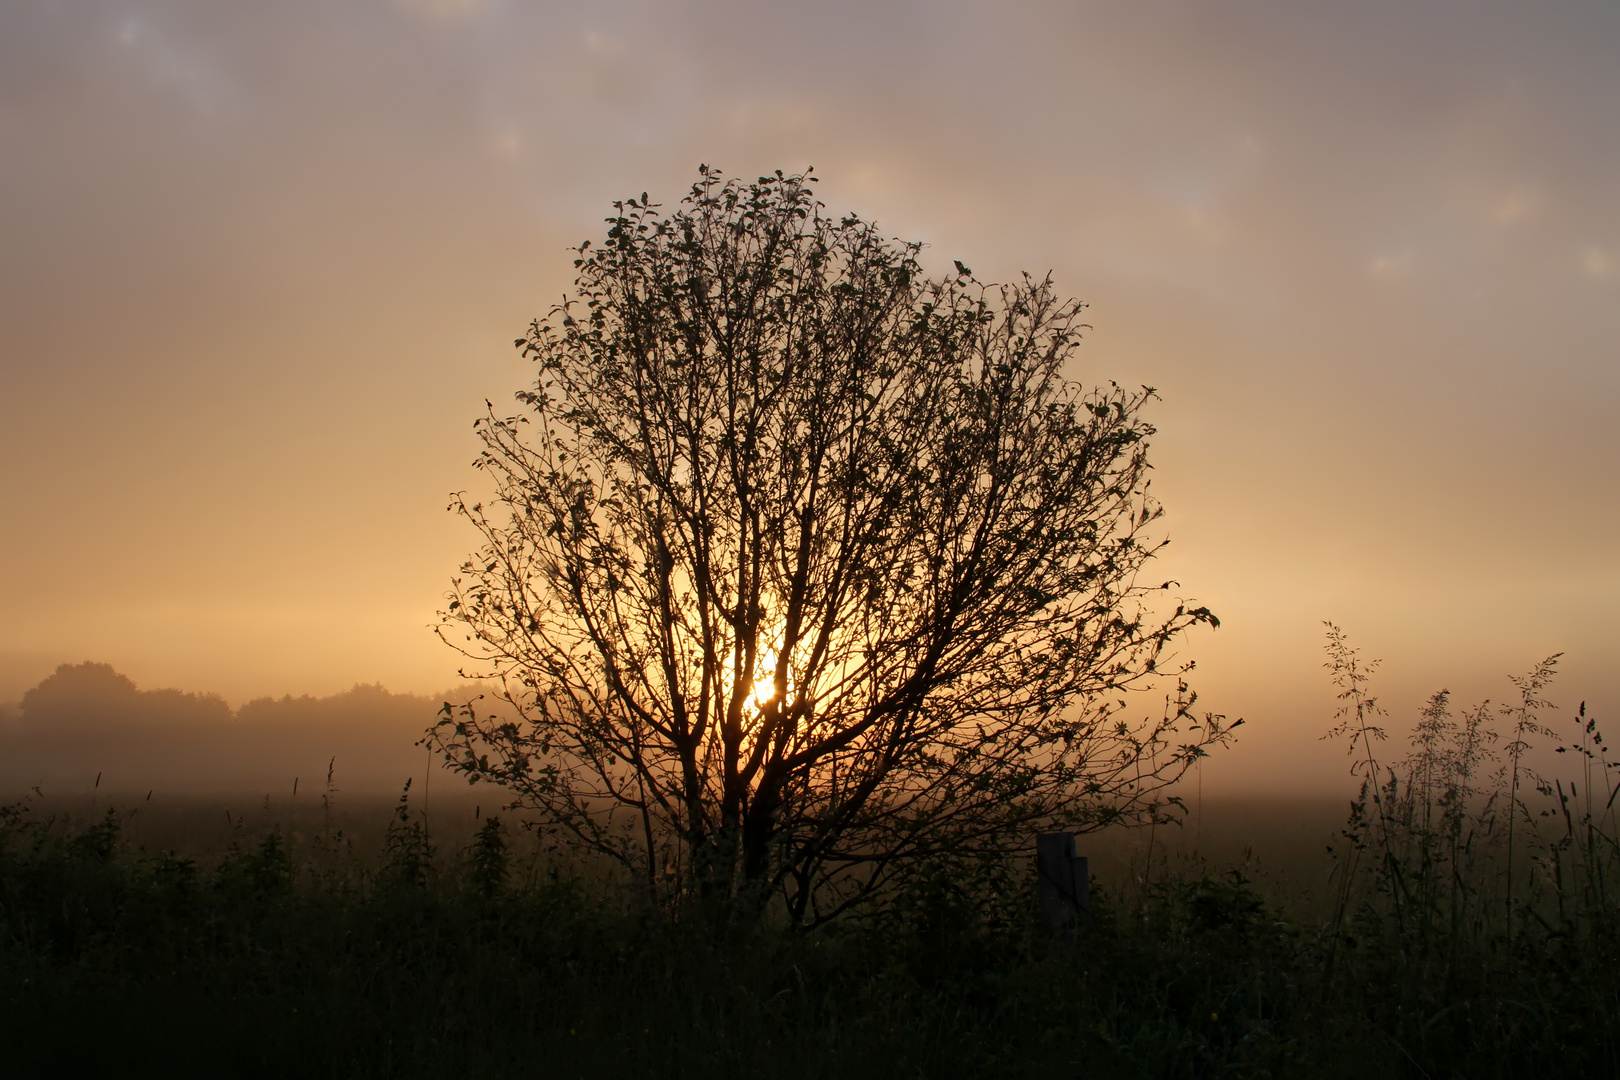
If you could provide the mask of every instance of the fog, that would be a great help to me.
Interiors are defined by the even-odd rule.
[[[76,797],[99,791],[106,798],[134,804],[149,792],[168,797],[202,795],[291,797],[296,786],[310,800],[332,789],[352,796],[398,794],[409,778],[420,796],[424,780],[431,781],[427,751],[415,744],[435,721],[443,701],[467,702],[479,691],[466,687],[437,698],[391,693],[379,685],[359,685],[335,695],[253,699],[234,710],[220,695],[167,688],[144,690],[106,664],[87,662],[62,666],[32,689],[0,721],[0,792],[13,799],[35,787],[47,798]]]

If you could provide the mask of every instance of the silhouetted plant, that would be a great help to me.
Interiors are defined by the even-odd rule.
[[[1362,856],[1369,848],[1368,829],[1374,830],[1372,849],[1384,862],[1380,872],[1389,872],[1391,822],[1386,797],[1393,794],[1394,776],[1387,781],[1381,776],[1375,745],[1387,739],[1387,732],[1374,721],[1384,715],[1376,696],[1368,693],[1370,681],[1381,661],[1361,659],[1359,650],[1349,645],[1342,629],[1327,621],[1326,663],[1340,703],[1333,724],[1322,739],[1344,739],[1351,759],[1351,773],[1360,777],[1359,795],[1352,801],[1349,819],[1340,837],[1346,842],[1340,850],[1344,857],[1336,868],[1337,886],[1332,924],[1336,938],[1350,912]],[[1367,809],[1369,801],[1374,809],[1370,818]],[[1329,964],[1331,969],[1333,955],[1330,951]]]
[[[385,879],[413,888],[426,886],[436,852],[423,821],[412,817],[409,804],[411,781],[407,780],[397,802],[393,816],[385,834],[382,866]]]
[[[112,859],[117,850],[122,831],[122,823],[113,809],[108,807],[102,816],[84,827],[68,841],[68,851],[75,856],[104,863]]]
[[[470,884],[480,899],[487,903],[497,898],[506,888],[510,873],[508,851],[499,816],[490,816],[484,820],[466,854],[466,861]]]
[[[1511,937],[1514,911],[1514,861],[1521,817],[1529,824],[1534,824],[1531,812],[1520,797],[1521,786],[1525,778],[1524,753],[1531,748],[1530,737],[1556,738],[1556,733],[1539,719],[1542,709],[1556,708],[1539,695],[1550,684],[1560,653],[1544,660],[1525,676],[1514,676],[1512,680],[1519,693],[1519,702],[1502,706],[1502,714],[1510,723],[1511,739],[1504,749],[1506,755],[1507,811],[1507,838],[1506,905]],[[1531,782],[1538,782],[1539,778],[1531,777]]]
[[[1217,623],[1207,608],[1166,598],[1176,584],[1142,579],[1163,542],[1149,532],[1161,512],[1148,487],[1149,388],[1084,387],[1066,378],[1084,328],[1081,303],[1059,297],[1048,279],[987,287],[965,267],[931,280],[917,261],[922,245],[892,241],[857,216],[826,217],[807,173],[742,183],[705,167],[679,210],[667,216],[644,196],[615,203],[604,245],[579,245],[575,290],[515,344],[541,368],[521,416],[488,415],[477,424],[495,499],[454,501],[485,542],[455,580],[439,633],[500,683],[521,720],[447,707],[434,744],[469,778],[495,782],[573,841],[618,860],[663,904],[703,891],[756,907],[775,894],[795,922],[818,923],[871,898],[911,862],[943,854],[1021,852],[1035,827],[1091,828],[1163,812],[1163,791],[1234,727],[1207,713],[1199,723],[1173,647],[1191,626]],[[1167,687],[1164,711],[1130,704],[1131,691]]]
[[[254,893],[263,896],[275,894],[291,884],[293,873],[292,858],[279,828],[271,828],[259,839],[258,843],[245,850],[235,849],[220,868],[220,876],[227,881],[239,882]]]
[[[1390,949],[1392,963],[1438,965],[1447,998],[1488,980],[1508,981],[1519,964],[1538,966],[1574,947],[1591,957],[1610,954],[1619,911],[1610,884],[1620,872],[1613,806],[1620,785],[1613,780],[1601,731],[1582,703],[1574,742],[1566,744],[1540,716],[1553,705],[1544,696],[1556,668],[1556,654],[1513,681],[1519,700],[1496,710],[1486,700],[1457,718],[1451,714],[1449,692],[1439,691],[1428,699],[1412,732],[1408,757],[1390,769],[1377,789],[1384,828],[1370,828],[1366,781],[1352,809],[1335,872],[1340,874],[1328,945],[1330,961],[1342,946]],[[1558,753],[1577,752],[1583,769],[1580,778],[1542,777],[1531,769],[1528,758],[1536,738],[1552,740]],[[1493,717],[1511,724],[1493,789],[1482,789],[1478,777],[1497,756]],[[1354,653],[1338,632],[1330,632],[1330,647],[1342,668]],[[1364,735],[1340,723],[1335,732],[1365,743]],[[1527,791],[1546,800],[1540,809],[1530,806]],[[1375,856],[1367,867],[1357,861],[1363,851]]]

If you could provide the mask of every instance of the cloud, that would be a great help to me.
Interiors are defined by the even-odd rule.
[[[1383,280],[1396,280],[1409,277],[1413,270],[1415,259],[1412,253],[1403,251],[1375,256],[1367,265],[1367,271],[1372,277]]]
[[[216,61],[202,48],[140,16],[129,16],[122,21],[116,33],[116,41],[121,51],[138,65],[153,85],[171,93],[187,104],[195,113],[206,116],[219,116],[236,103],[233,90]]]
[[[1491,215],[1496,221],[1506,224],[1518,222],[1531,217],[1540,209],[1541,201],[1540,193],[1533,190],[1522,189],[1509,192],[1497,199],[1492,208]]]
[[[393,0],[397,7],[412,13],[446,21],[470,20],[485,14],[489,6],[487,0]]]

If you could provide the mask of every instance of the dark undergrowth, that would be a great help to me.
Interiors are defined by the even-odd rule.
[[[515,857],[500,824],[490,823],[459,856],[439,857],[403,808],[379,858],[365,864],[337,842],[301,841],[295,853],[274,829],[211,861],[144,852],[121,840],[117,814],[86,823],[34,822],[21,806],[7,812],[0,871],[0,1012],[9,1076],[84,1073],[430,1077],[529,1077],[1522,1076],[1556,1061],[1566,1075],[1619,1075],[1609,1025],[1616,1013],[1620,960],[1610,926],[1524,928],[1511,942],[1486,935],[1422,957],[1370,900],[1338,927],[1286,918],[1238,871],[1140,886],[1128,900],[1098,891],[1095,924],[1072,942],[1042,936],[1029,924],[1027,882],[948,866],[922,877],[881,916],[812,934],[724,925],[641,910],[611,883],[538,856]]]
[[[963,861],[923,867],[878,911],[812,932],[639,907],[636,891],[596,866],[574,863],[489,819],[459,853],[439,853],[403,795],[379,850],[364,858],[331,825],[331,779],[318,835],[242,831],[226,855],[208,858],[142,849],[124,835],[122,816],[40,820],[27,803],[0,808],[0,1032],[9,1076],[92,1074],[344,1077],[1352,1077],[1620,1077],[1620,789],[1602,732],[1584,709],[1555,726],[1543,696],[1556,656],[1514,682],[1515,699],[1454,714],[1445,690],[1429,698],[1402,759],[1386,762],[1368,664],[1332,629],[1328,654],[1344,708],[1334,732],[1352,748],[1363,785],[1332,848],[1334,878],[1310,914],[1277,902],[1291,883],[1261,888],[1240,870],[1146,868],[1121,889],[1094,888],[1092,921],[1070,939],[1038,931],[1028,869]],[[1566,755],[1568,776],[1545,778],[1528,767],[1532,738]]]

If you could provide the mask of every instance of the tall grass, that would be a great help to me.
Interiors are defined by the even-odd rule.
[[[1562,1054],[1583,1054],[1603,1046],[1592,1063],[1611,1076],[1618,1062],[1611,1042],[1597,1036],[1597,1026],[1620,1013],[1620,897],[1612,887],[1620,874],[1620,845],[1614,806],[1620,783],[1599,726],[1582,702],[1571,723],[1556,724],[1546,693],[1556,673],[1557,654],[1511,680],[1515,695],[1500,706],[1485,700],[1457,714],[1446,689],[1432,693],[1418,715],[1403,758],[1380,764],[1370,749],[1384,734],[1363,721],[1377,704],[1366,692],[1371,665],[1329,624],[1328,664],[1345,706],[1330,735],[1349,741],[1357,754],[1361,784],[1335,854],[1335,903],[1325,933],[1329,958],[1353,951],[1355,968],[1406,990],[1385,995],[1410,1011],[1402,1026],[1415,1043],[1540,1043]],[[1530,765],[1537,748],[1576,756],[1578,776],[1543,775]]]

